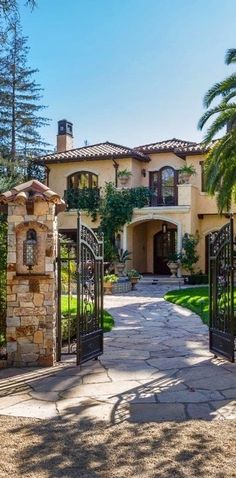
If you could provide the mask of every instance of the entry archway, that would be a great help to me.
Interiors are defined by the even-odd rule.
[[[169,275],[170,272],[167,266],[168,256],[175,252],[180,252],[181,246],[181,241],[182,233],[181,224],[168,218],[164,218],[150,213],[148,216],[140,216],[136,218],[128,225],[124,228],[123,235],[123,248],[126,248],[132,252],[132,262],[128,265],[132,268],[136,269],[143,274],[156,274]],[[162,231],[164,232],[164,237],[160,234],[156,240],[163,249],[159,255],[160,247],[156,247],[154,239],[154,235]],[[155,254],[155,261],[154,258],[154,247],[160,258],[161,265],[157,269],[156,262],[157,254]]]

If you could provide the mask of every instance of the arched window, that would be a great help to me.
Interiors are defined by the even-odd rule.
[[[152,203],[153,206],[166,206],[177,205],[177,176],[178,172],[171,167],[168,166],[163,168],[158,171],[150,172],[150,185],[153,194]]]
[[[175,196],[175,172],[173,168],[169,167],[165,167],[160,171],[161,175],[161,196],[164,204],[168,205],[172,205],[174,204]]]
[[[95,174],[90,172],[84,171],[80,171],[73,174],[68,177],[68,188],[71,189],[81,189],[88,188],[92,189],[98,187],[98,176]]]

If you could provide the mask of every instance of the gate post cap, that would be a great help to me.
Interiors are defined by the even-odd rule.
[[[66,206],[64,201],[58,194],[53,191],[47,186],[37,180],[34,179],[16,186],[15,186],[10,190],[5,192],[0,195],[0,204],[11,204],[9,203],[25,204],[28,202],[48,201],[47,202],[55,204],[60,211],[64,211]]]

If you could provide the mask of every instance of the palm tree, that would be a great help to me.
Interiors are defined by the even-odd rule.
[[[236,73],[232,73],[230,76],[212,86],[205,95],[203,102],[204,106],[207,110],[202,116],[199,121],[198,127],[202,130],[209,119],[214,118],[204,137],[204,144],[209,150],[207,158],[205,162],[204,169],[206,177],[206,184],[207,192],[212,195],[218,192],[217,201],[219,211],[229,211],[232,201],[236,201],[236,104],[235,100],[236,92]],[[226,65],[236,63],[236,49],[230,49],[226,52],[225,61]],[[222,138],[215,140],[215,136],[225,128],[226,131]],[[212,103],[215,99],[220,99],[217,106],[211,107]]]

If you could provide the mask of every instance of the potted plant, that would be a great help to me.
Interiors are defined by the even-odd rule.
[[[108,295],[108,294],[112,294],[112,288],[113,284],[117,282],[118,281],[118,277],[114,274],[106,274],[103,279],[104,293]]]
[[[128,181],[129,179],[132,175],[131,171],[127,170],[128,169],[125,169],[118,171],[117,176],[119,180],[120,184],[125,185]]]
[[[193,165],[192,164],[188,165],[186,163],[179,171],[179,180],[180,184],[189,184],[189,183],[191,176],[196,174],[196,171]]]
[[[127,272],[127,275],[130,281],[132,286],[132,290],[136,289],[135,288],[135,286],[140,279],[141,277],[140,273],[137,270],[133,269],[132,269]]]
[[[182,251],[180,255],[179,256],[179,261],[182,267],[191,275],[194,273],[194,269],[195,265],[198,261],[199,257],[196,250],[199,241],[198,237],[191,234],[185,233],[182,239]]]
[[[130,259],[131,253],[127,250],[123,250],[122,248],[118,250],[117,254],[116,269],[118,276],[120,277],[124,276],[124,271],[126,262],[129,260],[132,260]]]
[[[179,265],[179,254],[175,252],[176,253],[172,253],[174,254],[169,255],[167,265],[169,268],[171,273],[171,277],[175,277],[177,276],[177,272]]]

